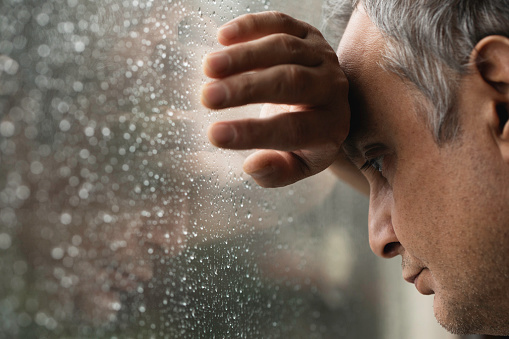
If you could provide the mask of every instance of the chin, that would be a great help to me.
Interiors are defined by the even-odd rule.
[[[460,335],[480,334],[497,336],[509,335],[509,330],[507,318],[500,314],[494,316],[493,311],[480,307],[481,303],[474,305],[467,302],[447,301],[442,298],[436,294],[433,305],[435,317],[439,324],[449,332],[453,334]]]

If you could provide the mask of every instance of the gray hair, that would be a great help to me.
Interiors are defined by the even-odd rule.
[[[369,17],[386,38],[387,46],[384,56],[385,67],[412,83],[428,99],[430,108],[426,110],[425,118],[438,143],[454,139],[460,132],[459,115],[457,111],[457,92],[461,78],[467,74],[470,55],[477,43],[485,37],[492,35],[501,35],[509,37],[509,0],[503,0],[335,0],[328,0],[329,9],[338,8],[342,9],[339,19],[346,17],[344,3],[350,2],[350,11],[359,4],[363,5]]]

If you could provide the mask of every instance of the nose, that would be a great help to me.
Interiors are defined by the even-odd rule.
[[[392,193],[387,187],[380,190],[372,190],[370,194],[369,213],[369,218],[368,222],[369,230],[369,241],[372,251],[377,255],[383,258],[392,258],[403,253],[403,247],[399,241],[394,229],[392,221],[392,210],[394,203]]]

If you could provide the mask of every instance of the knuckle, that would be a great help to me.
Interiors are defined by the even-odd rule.
[[[271,103],[276,104],[292,104],[291,100],[293,96],[293,87],[291,71],[292,65],[285,65],[276,70],[271,74],[270,78],[270,82],[267,82],[267,85],[271,87],[266,89],[267,94],[270,92]]]
[[[256,102],[256,85],[253,79],[250,75],[247,74],[242,76],[242,87],[241,85],[242,91],[241,90],[242,95],[241,96],[243,103],[252,103]]]
[[[287,134],[289,146],[290,145],[296,147],[300,146],[301,142],[301,141],[305,135],[306,131],[305,128],[301,122],[297,119],[292,119],[288,129],[288,136]]]
[[[296,65],[289,65],[287,75],[288,81],[292,86],[296,95],[300,97],[306,93],[309,82],[309,78],[306,72],[304,72],[302,68]]]
[[[257,64],[256,60],[257,58],[256,53],[253,49],[249,48],[244,50],[243,51],[242,56],[238,59],[244,64],[246,64],[248,69],[250,69],[256,65]]]
[[[281,12],[276,11],[272,11],[271,13],[280,27],[291,27],[296,33],[300,38],[305,38],[309,33],[309,31],[312,26],[306,23],[296,19],[291,16]]]
[[[289,23],[287,22],[290,21],[291,17],[284,13],[277,11],[271,11],[270,14],[273,15],[276,20],[283,24]]]
[[[287,92],[288,87],[283,77],[277,77],[273,83],[274,88],[273,89],[274,97],[282,99],[287,97],[286,90]]]
[[[309,34],[311,34],[321,39],[321,40],[325,40],[325,39],[321,31],[317,28],[311,25],[308,25],[308,30]]]
[[[243,28],[243,30],[248,31],[252,31],[258,29],[258,21],[255,14],[244,14],[240,19],[239,21],[241,29]]]
[[[283,34],[279,34],[281,35],[278,35],[278,42],[283,48],[286,53],[292,56],[292,60],[297,60],[297,59],[300,54],[301,50],[301,46],[299,41],[291,36]]]

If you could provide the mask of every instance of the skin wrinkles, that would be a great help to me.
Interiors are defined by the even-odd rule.
[[[350,179],[365,192],[369,184],[370,205],[368,223],[370,245],[374,253],[383,258],[392,258],[401,255],[403,279],[415,283],[422,294],[434,294],[434,310],[437,320],[452,333],[479,333],[499,335],[508,333],[509,291],[506,287],[509,275],[509,215],[506,211],[509,194],[509,125],[499,113],[502,106],[509,108],[509,72],[506,66],[509,61],[509,38],[489,36],[480,41],[472,53],[467,72],[460,79],[455,95],[461,132],[455,139],[437,143],[430,124],[425,118],[433,106],[415,86],[384,66],[385,42],[383,36],[359,6],[352,15],[337,51],[338,59],[342,72],[334,73],[341,81],[336,93],[348,94],[348,107],[340,100],[329,105],[324,112],[303,112],[301,107],[289,106],[290,117],[306,122],[312,132],[300,131],[302,143],[288,142],[285,149],[298,149],[304,145],[321,145],[312,150],[312,155],[329,162],[331,154],[336,156],[330,167],[339,177]],[[280,136],[267,144],[255,139],[256,133],[243,129],[244,137],[252,143],[251,148],[269,148],[248,159],[250,165],[272,165],[276,174],[265,173],[256,181],[267,187],[289,184],[285,179],[299,167],[287,162],[276,162],[273,150],[278,150],[287,136],[296,130],[286,123],[287,130],[276,129]],[[337,140],[341,140],[341,152],[324,152],[324,144],[317,143],[316,131],[323,131],[338,123],[343,124],[349,120],[349,129],[338,129]],[[332,62],[316,69],[306,69],[315,76],[333,74],[325,68],[338,66]],[[253,102],[271,100],[270,90],[262,88]],[[298,93],[299,87],[285,82],[286,95]],[[243,85],[231,77],[219,80],[238,84],[234,88],[242,91]],[[238,149],[245,147],[235,142],[224,146],[212,140],[217,146]],[[221,122],[238,127],[249,125],[246,121]],[[315,174],[320,167],[307,162],[312,170],[304,176]],[[270,123],[264,126],[270,133],[277,124]],[[330,77],[323,77],[320,83],[330,85]],[[292,67],[281,66],[278,70],[291,71]],[[266,73],[276,77],[278,73],[268,69]],[[321,119],[307,119],[319,113]],[[209,131],[218,132],[216,123]],[[343,113],[348,120],[337,119]],[[293,176],[291,183],[303,177]],[[478,67],[477,60],[482,60],[482,67]],[[316,48],[314,43],[307,45],[312,49]],[[319,92],[320,87],[308,89]],[[204,90],[204,100],[209,94]],[[477,59],[476,53],[484,54]]]
[[[507,279],[507,253],[500,253],[499,248],[507,248],[507,239],[500,240],[501,221],[494,217],[503,208],[504,200],[497,196],[496,186],[500,179],[500,163],[493,163],[498,151],[488,130],[476,128],[484,122],[478,114],[463,114],[462,128],[466,131],[459,139],[439,147],[435,142],[423,119],[418,118],[415,94],[403,80],[381,68],[381,48],[372,48],[382,37],[377,37],[369,19],[358,10],[353,16],[338,50],[339,59],[350,84],[350,102],[353,124],[343,148],[345,152],[358,167],[362,166],[365,150],[377,143],[384,145],[392,159],[389,166],[385,166],[383,175],[372,171],[365,175],[371,185],[369,219],[370,245],[375,253],[386,258],[402,255],[403,276],[409,278],[422,271],[417,280],[421,292],[435,292],[434,311],[439,322],[451,332],[465,333],[494,330],[493,323],[498,323],[500,329],[504,320],[485,316],[494,314],[491,307],[499,307],[499,314],[506,314],[507,306],[495,300],[508,293],[500,282]],[[482,109],[471,92],[482,93],[466,79],[459,100],[459,109],[467,113]],[[484,258],[490,258],[491,263],[486,264]],[[359,26],[372,27],[361,30]],[[356,32],[368,32],[365,36]]]

